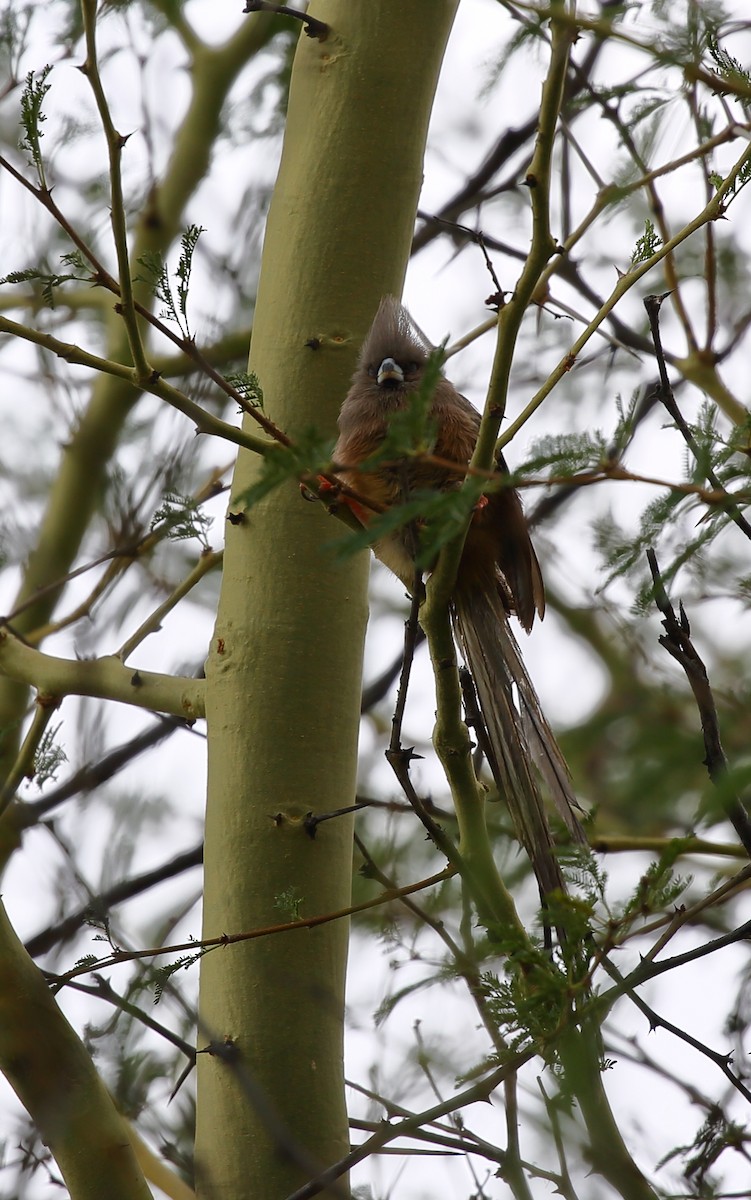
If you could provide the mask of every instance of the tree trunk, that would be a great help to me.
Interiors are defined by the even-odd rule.
[[[303,825],[306,812],[330,812],[354,801],[362,651],[366,619],[367,556],[338,561],[330,543],[347,533],[317,506],[302,503],[296,484],[288,482],[228,529],[221,600],[207,671],[209,774],[206,838],[204,927],[206,936],[280,923],[298,905],[303,917],[340,909],[350,902],[351,817],[324,822],[313,839]],[[260,378],[267,415],[294,436],[313,425],[331,435],[359,345],[382,293],[400,291],[411,243],[429,117],[439,69],[456,6],[455,0],[383,0],[380,4],[354,5],[348,0],[322,0],[308,11],[330,27],[324,42],[301,35],[294,63],[283,157],[268,221],[251,352],[251,366]],[[310,932],[277,935],[211,953],[202,961],[200,1041],[228,1046],[230,1054],[200,1056],[196,1161],[200,1195],[218,1198],[282,1200],[316,1170],[341,1158],[349,1148],[342,1064],[343,1010],[348,927],[341,919]],[[244,451],[238,461],[232,494],[236,498],[256,479],[258,460]]]

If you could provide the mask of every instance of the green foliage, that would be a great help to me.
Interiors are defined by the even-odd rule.
[[[323,438],[317,430],[309,429],[298,436],[294,445],[286,446],[280,444],[270,446],[264,456],[258,480],[249,488],[232,498],[235,506],[244,505],[251,508],[278,487],[287,482],[316,476],[330,467],[331,439]]]
[[[542,946],[531,945],[528,949],[510,955],[507,961],[505,980],[493,972],[485,972],[481,978],[483,994],[488,1011],[501,1032],[511,1055],[534,1044],[547,1057],[546,1045],[553,1034],[567,1018],[570,1010],[570,980],[567,974],[557,963],[549,958]]]
[[[298,891],[296,885],[291,885],[290,887],[277,894],[274,899],[274,907],[283,914],[287,921],[295,921],[301,918],[301,910],[304,898]]]
[[[154,295],[164,306],[159,315],[161,319],[170,320],[176,324],[185,338],[190,338],[191,334],[187,313],[187,303],[195,251],[201,235],[205,230],[201,226],[191,225],[183,232],[181,239],[181,250],[174,276],[177,285],[173,291],[168,268],[162,255],[158,253],[146,254],[137,259],[147,275],[137,277],[151,286]]]
[[[625,530],[609,515],[599,518],[594,527],[596,546],[603,557],[608,574],[605,586],[616,578],[629,577],[639,581],[634,610],[643,614],[653,603],[652,583],[646,578],[645,553],[649,547],[660,547],[660,566],[665,584],[670,583],[684,566],[689,566],[694,576],[701,577],[705,569],[707,551],[732,521],[734,509],[745,509],[751,500],[751,461],[743,451],[746,429],[740,426],[727,436],[719,428],[716,406],[705,401],[693,422],[686,422],[691,441],[686,450],[684,470],[685,488],[680,485],[651,501],[640,514],[638,533]],[[706,488],[707,496],[696,495],[695,486]],[[629,417],[625,412],[622,428],[627,430]],[[722,499],[721,488],[728,492],[727,500]]]
[[[192,497],[171,492],[164,495],[162,503],[153,516],[150,527],[153,532],[159,526],[169,539],[175,541],[198,538],[204,550],[210,550],[207,533],[214,520],[202,512],[200,507]]]
[[[657,251],[663,242],[656,231],[653,223],[648,217],[645,221],[644,231],[637,241],[631,256],[630,265],[632,269],[651,258]]]
[[[30,268],[10,273],[0,279],[0,285],[5,284],[35,283],[40,285],[42,299],[46,306],[55,309],[55,289],[69,282],[91,282],[92,276],[88,270],[81,254],[77,249],[69,253],[61,255],[61,262],[73,268],[73,273],[50,272],[41,268]]]
[[[238,371],[225,374],[224,378],[243,398],[250,406],[262,410],[264,406],[263,392],[256,372]]]
[[[751,179],[751,160],[748,160],[740,170],[738,174],[733,181],[733,184],[726,197],[726,207],[738,193]]]
[[[57,744],[55,740],[61,727],[61,723],[53,727],[48,727],[41,738],[34,757],[33,770],[33,778],[40,790],[45,783],[56,778],[56,774],[60,767],[68,761],[67,755],[61,746]]]
[[[428,569],[433,566],[441,548],[465,530],[480,496],[490,490],[486,480],[469,477],[462,487],[441,492],[422,490],[409,493],[409,499],[376,515],[362,531],[352,533],[337,542],[337,549],[346,556],[368,547],[398,531],[411,529],[415,545],[415,560],[417,567]]]
[[[608,447],[605,439],[599,430],[587,432],[580,432],[552,435],[547,435],[534,441],[526,458],[523,467],[518,474],[520,478],[550,469],[551,474],[558,477],[574,476],[578,473],[597,470],[608,456]]]
[[[83,968],[94,968],[97,964],[98,960],[96,955],[92,954],[88,954],[82,956],[76,960],[74,965],[76,969]]]
[[[634,601],[634,612],[644,615],[653,605],[653,590],[651,579],[647,579],[646,552],[648,548],[664,545],[667,534],[675,526],[679,510],[686,500],[681,493],[669,492],[648,504],[641,514],[639,532],[635,535],[621,527],[610,514],[598,519],[594,524],[595,546],[603,557],[608,573],[603,588],[616,579],[628,576],[634,578],[638,588]],[[706,526],[695,538],[687,537],[666,563],[660,555],[660,566],[664,582],[668,585],[687,562],[694,570],[698,569],[699,555],[713,539],[719,527],[716,522],[713,526]]]
[[[683,850],[682,839],[676,838],[669,842],[658,859],[651,863],[640,879],[635,890],[622,907],[621,918],[627,925],[635,918],[665,911],[674,905],[692,881],[690,876],[682,877],[673,872],[674,863]]]
[[[685,1159],[684,1174],[691,1189],[690,1196],[710,1197],[718,1194],[710,1172],[725,1151],[731,1149],[745,1154],[744,1148],[748,1140],[748,1132],[745,1127],[727,1119],[720,1106],[712,1104],[692,1144],[675,1147],[657,1165],[662,1166],[679,1156]]]
[[[748,90],[748,98],[740,101],[746,109],[751,101],[751,72],[740,63],[725,47],[720,44],[715,35],[710,35],[708,39],[708,49],[718,74],[724,79],[735,85]]]
[[[213,947],[200,947],[195,952],[182,956],[170,963],[153,969],[154,1001],[155,1005],[159,1003],[163,997],[165,989],[174,975],[183,970],[188,970],[203,958]]]
[[[47,185],[41,148],[41,140],[43,136],[42,125],[47,118],[42,109],[43,101],[51,86],[46,82],[52,68],[48,63],[36,77],[32,70],[27,75],[21,98],[21,124],[24,130],[24,134],[19,143],[19,148],[28,154],[30,163],[35,169],[39,186],[43,190],[47,191]]]

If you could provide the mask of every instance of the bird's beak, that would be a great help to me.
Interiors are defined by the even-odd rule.
[[[404,383],[404,372],[398,363],[392,358],[386,358],[381,363],[378,369],[377,380],[379,386],[388,380],[393,380],[399,383]]]

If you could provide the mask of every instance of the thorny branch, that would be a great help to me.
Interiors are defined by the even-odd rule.
[[[302,22],[305,35],[322,42],[327,39],[329,32],[329,26],[323,22],[308,15],[307,13],[283,4],[272,3],[267,0],[247,0],[243,12],[247,14],[257,12],[269,12],[291,17]]]
[[[658,641],[683,668],[695,698],[700,715],[705,749],[705,763],[711,780],[718,789],[721,802],[727,815],[747,852],[751,858],[751,822],[743,800],[737,796],[726,796],[726,782],[728,774],[728,762],[721,744],[718,714],[705,666],[692,641],[689,621],[681,602],[679,607],[680,619],[676,615],[663,584],[654,550],[648,549],[647,555],[654,586],[655,603],[663,615],[662,625],[665,631]]]
[[[302,929],[313,928],[377,907],[443,882],[456,872],[450,865],[442,871],[418,882],[400,887],[393,893],[385,892],[373,898],[334,912],[269,926],[238,934],[223,934],[216,937],[145,949],[121,951],[117,950],[101,959],[73,969],[54,978],[58,986],[65,986],[71,979],[117,964],[170,954],[191,952],[234,944]]]

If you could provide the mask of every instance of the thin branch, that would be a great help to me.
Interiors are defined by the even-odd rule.
[[[112,907],[142,894],[163,882],[178,877],[186,871],[203,865],[203,841],[198,845],[174,857],[159,867],[121,881],[97,895],[91,897],[82,907],[30,938],[25,944],[27,952],[33,957],[48,953],[54,946],[66,943],[88,922],[104,920]]]
[[[659,295],[650,295],[645,298],[644,305],[649,318],[660,379],[659,398],[678,428],[697,463],[702,463],[704,458],[694,437],[677,404],[670,384],[662,346],[659,319],[660,306],[670,293]],[[707,465],[703,468],[705,476],[715,489],[726,497],[725,508],[728,514],[745,536],[751,539],[751,526],[725,489],[713,469]]]
[[[685,225],[671,240],[657,249],[654,254],[619,278],[615,286],[589,324],[576,340],[520,414],[508,427],[498,441],[498,447],[502,449],[537,410],[561,379],[573,368],[582,349],[626,293],[646,274],[661,262],[671,252],[706,224],[723,216],[727,201],[731,198],[740,174],[751,160],[751,144],[741,154],[711,199],[696,217]],[[729,398],[725,408],[726,414],[737,424],[745,423],[748,414],[744,406]]]
[[[153,394],[191,419],[200,433],[215,435],[263,456],[272,443],[249,432],[232,425],[211,414],[181,391],[152,372],[144,379],[134,368],[89,352],[72,343],[66,343],[49,334],[35,330],[0,315],[0,333],[5,333],[40,346],[73,365],[80,365],[102,374],[109,375],[122,380],[138,390]]]
[[[116,652],[121,661],[125,662],[132,652],[149,635],[160,630],[162,621],[175,607],[206,575],[223,563],[223,551],[206,550],[200,556],[194,568],[163,602],[149,616]]]
[[[623,987],[623,994],[627,996],[649,1021],[651,1030],[663,1028],[707,1058],[718,1067],[731,1084],[747,1101],[751,1102],[751,1092],[730,1069],[729,1064],[733,1054],[721,1054],[707,1046],[684,1030],[658,1015],[648,1004],[639,997],[621,973],[607,958],[603,958],[601,964],[604,970]]]
[[[665,632],[658,641],[684,670],[698,707],[705,749],[705,763],[710,778],[718,790],[720,802],[749,856],[751,858],[751,819],[741,798],[737,795],[727,796],[728,763],[721,744],[719,719],[706,668],[691,640],[689,622],[681,602],[679,620],[667,595],[660,574],[654,550],[648,549],[647,556],[653,580],[655,601],[664,618],[662,622]]]
[[[402,649],[394,659],[390,665],[385,668],[383,672],[363,688],[361,700],[361,713],[367,713],[381,700],[385,697],[393,683],[399,677],[402,666],[404,654]],[[424,632],[418,627],[415,642],[415,649],[424,642]]]
[[[247,0],[243,13],[266,12],[289,16],[302,22],[305,35],[322,43],[326,40],[330,31],[329,26],[320,20],[310,16],[305,12],[293,8],[284,4],[271,3],[267,0]]]
[[[122,152],[127,140],[115,128],[99,72],[96,42],[97,0],[82,0],[81,8],[87,57],[79,70],[87,77],[91,86],[108,149],[110,188],[110,220],[117,259],[122,314],[132,359],[139,376],[146,377],[150,372],[145,349],[135,310],[135,302],[128,246],[128,235],[121,169]]]
[[[39,800],[25,803],[16,814],[16,819],[22,827],[27,828],[37,823],[52,810],[72,797],[89,792],[105,783],[141,754],[157,745],[179,729],[195,732],[184,720],[171,717],[160,717],[157,721],[141,733],[107,753],[98,763],[85,765],[62,784],[50,791]]]
[[[36,604],[40,598],[61,590],[64,585],[103,564],[110,564],[87,598],[65,616],[26,635],[27,641],[35,645],[50,634],[67,627],[80,617],[89,615],[93,603],[116,577],[141,557],[150,553],[173,529],[171,522],[165,519],[135,541],[118,546],[70,571],[53,582],[35,590],[31,596],[20,602],[0,620],[0,624],[12,624],[18,616]],[[207,480],[190,498],[197,508],[228,489],[220,480],[230,469],[226,467],[212,469]]]
[[[309,1200],[323,1191],[353,1167],[400,1136],[405,1136],[440,1117],[473,1103],[487,1100],[494,1090],[512,1073],[517,1072],[535,1053],[530,1050],[516,1053],[511,1060],[491,1073],[488,1077],[443,1102],[395,1123],[384,1123],[372,1137],[341,1160],[288,1196],[285,1200]]]
[[[80,967],[74,967],[70,972],[54,977],[60,986],[77,977],[121,963],[172,954],[226,946],[303,929],[313,928],[369,910],[443,882],[455,873],[455,869],[449,866],[439,873],[417,882],[379,895],[373,898],[331,913],[306,918],[232,935],[228,934],[171,945],[131,951],[116,951],[100,960]]]
[[[529,252],[511,300],[499,313],[496,349],[482,423],[472,460],[473,464],[490,468],[494,457],[496,439],[505,412],[511,366],[523,317],[536,290],[543,270],[557,249],[550,227],[551,162],[558,120],[563,102],[573,32],[562,20],[565,7],[561,0],[555,0],[551,5],[551,43],[550,60],[542,92],[534,153],[525,181],[530,191],[532,219],[532,234]]]
[[[181,1051],[191,1063],[195,1063],[196,1053],[195,1047],[166,1026],[157,1021],[144,1010],[116,992],[108,981],[99,975],[94,975],[95,985],[91,986],[77,982],[71,982],[70,987],[77,992],[102,1000],[135,1019]]]
[[[0,816],[4,813],[11,803],[24,779],[32,779],[35,774],[35,761],[37,752],[51,720],[59,705],[59,700],[50,700],[43,703],[38,697],[34,715],[15,760],[0,790]]]
[[[747,921],[734,930],[683,953],[658,962],[650,962],[642,961],[625,979],[623,984],[619,984],[598,996],[595,1003],[597,1008],[605,1011],[609,1010],[617,999],[628,991],[661,975],[709,956],[729,946],[751,939],[751,921]]]
[[[176,333],[146,307],[133,299],[134,313],[143,318],[197,365],[209,378],[267,433],[269,438],[284,445],[291,444],[287,435],[265,416],[259,408],[248,403],[244,396],[210,364],[191,338]],[[125,379],[138,389],[152,392],[171,403],[169,396],[182,394],[168,387],[164,394],[154,386],[158,380],[157,372],[144,360],[140,365],[136,357],[136,367],[129,367],[88,355],[77,347],[69,347],[74,356],[68,357],[56,348],[65,345],[55,339],[14,322],[5,322],[0,328],[0,332],[7,332],[46,347],[72,363],[80,363]],[[92,267],[93,275],[90,282],[111,292],[120,301],[115,310],[123,313],[123,295],[120,284],[106,269],[88,243],[81,237],[56,204],[50,191],[35,186],[4,157],[0,154],[0,167],[6,171],[48,211]],[[248,444],[248,448],[264,454],[264,440],[245,434],[256,445]],[[205,419],[218,420],[205,413]],[[198,423],[201,432],[209,432]],[[192,409],[203,412],[197,404]],[[175,404],[182,412],[186,410]]]
[[[676,838],[633,835],[606,835],[596,835],[590,839],[590,848],[597,853],[626,853],[647,851],[658,854],[663,853],[669,846],[672,852],[678,842],[678,856],[687,855],[703,855],[745,859],[747,855],[744,849],[733,843],[719,843],[703,838],[692,836]]]
[[[566,1142],[561,1129],[560,1115],[557,1109],[555,1101],[547,1096],[542,1079],[538,1078],[538,1084],[548,1116],[558,1157],[560,1173],[557,1183],[557,1192],[566,1200],[579,1200],[569,1173],[566,1157]]]

